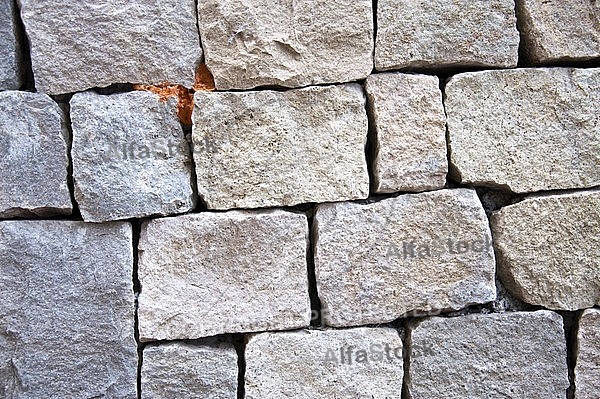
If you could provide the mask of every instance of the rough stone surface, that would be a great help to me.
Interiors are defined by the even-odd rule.
[[[147,346],[144,350],[143,362],[141,374],[141,390],[143,399],[185,398],[190,399],[233,399],[237,397],[238,376],[237,357],[236,351],[232,345],[223,343],[206,346],[197,346],[184,343],[169,343],[157,346]]]
[[[252,336],[246,346],[246,356],[245,388],[247,399],[262,399],[297,398],[302,399],[356,398],[399,399],[401,395],[403,373],[402,342],[396,330],[388,328],[358,328],[354,329],[320,331],[314,330],[279,333],[265,333]]]
[[[529,0],[516,0],[520,31],[522,35],[526,59],[530,62],[537,64],[580,61],[585,61],[600,57],[600,4],[595,0],[571,0],[551,1]]]
[[[71,115],[73,131],[73,143],[72,152],[75,187],[75,196],[84,220],[93,222],[140,217],[157,214],[164,215],[186,212],[194,208],[196,200],[193,192],[191,179],[192,167],[191,154],[176,112],[176,99],[161,103],[157,95],[147,92],[130,92],[106,96],[87,92],[74,95],[71,101]]]
[[[137,346],[134,336],[134,297],[132,280],[133,266],[132,226],[125,223],[108,223],[100,226],[68,221],[5,221],[0,223],[0,351],[0,397],[18,399],[51,398],[97,398],[136,399]]]
[[[62,111],[54,101],[47,95],[13,91],[0,92],[0,217],[50,216],[60,214],[71,214],[72,206],[67,181],[67,170],[68,164],[67,147],[68,133]]]
[[[561,316],[548,310],[529,313],[522,312],[484,315],[476,314],[453,318],[432,318],[419,323],[412,332],[408,387],[412,399],[500,398],[563,399],[569,386],[566,345]]]
[[[69,93],[95,87],[103,87],[116,83],[134,83],[159,84],[166,81],[191,87],[194,81],[195,69],[202,57],[196,19],[195,0],[167,0],[150,2],[138,0],[100,0],[92,2],[79,2],[19,0],[21,4],[21,14],[31,45],[31,57],[36,86],[39,91],[51,94]]]
[[[139,274],[142,290],[139,300],[139,327],[141,340],[189,339],[226,333],[289,329],[306,327],[310,321],[306,257],[308,234],[307,216],[278,210],[265,211],[232,211],[224,213],[205,213],[153,220],[143,225],[139,246]]]
[[[518,57],[519,38],[513,0],[493,0],[487,1],[457,0],[453,1],[439,0],[422,1],[418,0],[379,0],[377,14],[377,36],[375,50],[375,66],[377,70],[405,68],[435,69],[453,67],[513,67],[517,65]]]
[[[483,185],[502,186],[518,193],[548,190],[592,187],[600,184],[600,123],[597,117],[600,100],[600,69],[534,68],[503,71],[489,71],[460,74],[450,79],[446,86],[446,106],[451,162],[456,170],[456,176],[462,183]]]
[[[438,78],[433,76],[384,73],[369,76],[365,85],[370,111],[375,128],[377,146],[374,150],[374,183],[376,192],[387,193],[402,191],[420,191],[444,188],[446,181],[446,175],[448,171],[445,118]]]
[[[600,303],[600,211],[600,190],[532,198],[504,208],[492,215],[491,223],[496,251],[499,258],[498,272],[505,286],[516,296],[525,302],[552,309],[573,310],[586,308]]]
[[[579,325],[578,340],[578,348],[577,361],[575,369],[576,399],[597,399],[600,395],[600,309],[588,309],[582,313]]]
[[[268,91],[246,92],[196,92],[195,97],[193,140],[199,193],[210,209],[248,208],[286,206],[309,202],[324,202],[366,198],[369,194],[369,181],[365,153],[368,128],[364,94],[358,84],[336,86],[314,87],[283,92]]]
[[[207,0],[198,2],[200,31],[207,66],[213,73],[217,90],[244,89],[268,85],[273,86],[296,87],[316,84],[352,81],[366,78],[373,68],[373,21],[372,2],[368,0],[355,0],[347,2],[333,2],[314,0],[276,2],[269,0],[256,0],[245,2],[230,0]]]
[[[16,90],[21,86],[23,74],[21,62],[21,51],[18,42],[16,19],[16,12],[13,1],[9,0],[0,1],[0,90]]]
[[[495,262],[487,218],[474,190],[458,189],[405,195],[366,205],[351,203],[324,204],[318,206],[313,227],[318,235],[315,251],[316,280],[325,323],[336,327],[389,322],[409,312],[425,312],[463,308],[468,305],[493,301],[496,294],[494,280]]]

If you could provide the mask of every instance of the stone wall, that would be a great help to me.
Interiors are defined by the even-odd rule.
[[[594,0],[375,0],[329,1],[135,0],[57,1],[1,0],[0,17],[0,398],[22,399],[57,398],[308,398],[561,398],[598,399],[600,395],[600,3]]]

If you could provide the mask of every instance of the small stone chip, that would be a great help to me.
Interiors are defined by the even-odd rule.
[[[247,399],[269,399],[292,398],[312,399],[351,398],[401,399],[403,372],[403,344],[397,331],[390,328],[356,328],[343,330],[305,330],[296,332],[266,333],[251,336],[246,346],[246,355],[245,390]]]
[[[123,0],[70,1],[52,0],[19,0],[21,4],[21,13],[31,46],[31,59],[37,90],[50,94],[63,94],[119,83],[161,84],[165,82],[191,87],[194,82],[195,69],[203,56],[198,35],[195,0],[163,0],[159,1]]]
[[[315,249],[316,280],[325,323],[330,326],[340,327],[390,322],[410,312],[437,312],[450,309],[458,310],[469,305],[493,301],[496,296],[494,275],[495,261],[487,218],[474,190],[456,189],[404,195],[365,205],[354,203],[318,204],[314,226],[318,239]]]
[[[143,354],[143,361],[141,373],[141,383],[142,399],[184,398],[189,399],[233,399],[237,397],[238,376],[237,357],[236,351],[231,343],[212,343],[208,345],[198,346],[179,342],[145,347]]]
[[[597,119],[600,100],[600,68],[582,69],[560,68],[532,68],[501,71],[488,71],[460,74],[451,78],[446,86],[446,105],[451,165],[455,170],[455,177],[463,183],[507,188],[517,193],[562,189],[586,188],[600,185],[600,124]]]
[[[374,165],[375,190],[379,193],[388,193],[400,191],[423,191],[443,188],[446,182],[446,175],[448,171],[445,117],[438,77],[392,73],[369,75],[365,85],[371,116],[375,124],[376,142]]]
[[[550,309],[571,310],[583,309],[600,304],[600,222],[600,189],[569,194],[553,195],[530,198],[516,204],[505,207],[491,216],[491,223],[496,251],[499,258],[498,272],[505,286],[521,300],[530,304],[543,306]]]
[[[520,29],[522,35],[524,54],[527,60],[535,65],[563,62],[579,62],[600,58],[600,3],[595,0],[569,0],[551,1],[529,0],[516,0]]]
[[[566,344],[561,315],[548,311],[538,311],[529,313],[521,312],[498,314],[473,314],[460,317],[427,319],[414,327],[411,333],[410,364],[407,386],[412,399],[497,398],[563,399],[569,386]]]
[[[68,133],[63,112],[58,105],[48,95],[15,91],[0,92],[0,218],[67,215],[72,214],[72,205],[67,182],[67,172],[68,164],[67,147]]]
[[[359,85],[350,84],[338,86],[313,87],[282,92],[272,91],[238,92],[196,92],[193,119],[194,154],[199,193],[209,209],[251,208],[289,206],[302,203],[338,201],[367,198],[369,194],[369,179],[365,154],[368,126],[365,104],[366,99]]]
[[[585,310],[580,318],[578,336],[578,347],[577,358],[575,370],[576,399],[596,399],[600,397],[600,309],[595,308]]]
[[[377,36],[375,50],[375,66],[377,70],[383,70],[407,68],[429,69],[479,67],[516,67],[518,59],[519,35],[513,0],[490,0],[486,1],[458,0],[449,1],[445,0],[377,0]]]
[[[298,87],[319,84],[348,82],[366,78],[373,69],[373,46],[374,34],[372,0],[333,1],[311,0],[281,2],[268,0],[239,1],[235,0],[204,0],[198,2],[200,33],[207,66],[213,74],[217,90],[248,89],[260,86]]]
[[[87,92],[74,95],[71,101],[71,115],[73,131],[73,145],[72,150],[75,196],[84,220],[94,222],[143,217],[150,215],[167,215],[187,212],[194,208],[196,201],[192,186],[192,167],[191,154],[176,112],[178,100],[171,98],[163,103],[156,94],[146,92],[130,92],[106,96]]]
[[[0,90],[15,90],[19,89],[22,83],[24,70],[22,65],[21,50],[19,45],[16,20],[17,16],[17,10],[15,10],[15,2],[11,0],[0,1]]]
[[[220,334],[301,328],[309,325],[311,312],[308,288],[306,255],[308,235],[308,223],[305,215],[278,210],[264,211],[232,211],[224,213],[202,213],[171,218],[155,219],[143,225],[139,246],[139,276],[142,288],[139,300],[139,319],[140,339],[144,341],[157,340],[192,339]]]
[[[0,398],[95,398],[136,399],[137,345],[135,338],[134,313],[132,227],[127,223],[86,224],[82,222],[37,220],[33,221],[0,221],[0,335]]]

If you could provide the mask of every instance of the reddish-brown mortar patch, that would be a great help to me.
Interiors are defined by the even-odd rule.
[[[214,80],[211,73],[205,65],[201,64],[196,71],[195,78],[195,82],[191,90],[181,85],[172,84],[165,82],[159,85],[149,85],[137,84],[133,85],[133,89],[147,91],[151,92],[159,96],[160,101],[166,102],[170,97],[178,97],[177,114],[182,124],[188,125],[192,125],[192,113],[194,106],[194,91],[211,91],[215,90]]]

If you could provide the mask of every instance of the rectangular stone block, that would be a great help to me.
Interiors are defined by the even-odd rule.
[[[190,399],[233,399],[237,397],[238,379],[237,354],[233,346],[229,343],[215,343],[199,346],[181,342],[175,342],[156,346],[148,346],[144,349],[141,376],[141,390],[143,399],[183,398]]]
[[[72,211],[72,204],[67,184],[68,166],[67,144],[69,133],[66,126],[64,115],[59,106],[48,95],[16,91],[0,92],[0,218],[19,217],[69,215]]]
[[[409,68],[430,69],[477,67],[516,67],[518,59],[519,35],[515,13],[515,5],[513,0],[492,0],[488,1],[456,0],[452,1],[440,0],[421,1],[417,0],[378,0],[377,5],[377,36],[375,50],[375,66],[377,70],[402,69]]]
[[[595,308],[585,310],[580,318],[578,334],[577,338],[578,342],[577,357],[575,369],[575,384],[576,388],[575,395],[576,399],[595,399],[600,397],[600,309]]]
[[[71,116],[73,132],[72,158],[75,187],[75,196],[84,220],[93,222],[142,217],[152,215],[167,215],[187,212],[195,207],[196,199],[192,186],[192,156],[177,114],[177,102],[174,98],[163,103],[157,95],[147,92],[132,92],[109,95],[101,95],[90,92],[74,94],[71,103]]]
[[[18,0],[21,4],[21,14],[31,46],[31,58],[37,91],[51,94],[70,93],[96,87],[103,87],[118,83],[160,84],[166,82],[192,87],[194,81],[195,70],[202,57],[198,32],[194,0],[167,0],[152,2],[140,0],[99,0],[92,2],[66,2],[58,0],[39,1],[35,0]]]
[[[520,193],[548,190],[592,187],[600,184],[600,125],[597,121],[598,107],[600,100],[600,69],[541,68],[489,71],[460,74],[451,78],[446,86],[446,107],[449,138],[451,168],[459,181],[465,184],[485,185],[504,188]]]
[[[561,315],[548,311],[539,311],[529,313],[521,312],[498,314],[473,314],[461,317],[445,318],[435,317],[419,323],[412,328],[410,339],[410,366],[407,381],[408,390],[412,399],[504,398],[563,399],[569,386],[566,345]]]
[[[22,57],[19,43],[19,39],[17,23],[17,11],[15,8],[15,2],[11,0],[5,0],[0,3],[0,90],[16,90],[20,88],[23,78]]]
[[[246,362],[245,383],[246,399],[306,398],[325,399],[344,397],[351,398],[401,399],[403,372],[403,344],[396,330],[389,328],[356,328],[343,330],[306,330],[295,332],[271,333],[258,334],[250,337],[246,346],[245,358]]]
[[[520,31],[522,35],[524,54],[527,61],[536,65],[566,62],[579,62],[600,58],[600,4],[594,0],[571,0],[551,1],[529,0],[516,0]]]
[[[193,131],[194,153],[199,194],[209,209],[249,208],[287,206],[310,202],[324,202],[366,198],[369,194],[369,179],[365,154],[368,126],[365,104],[366,100],[360,86],[350,84],[341,86],[313,87],[282,92],[270,91],[240,92],[196,92],[193,116]]]
[[[278,210],[256,212],[248,211],[234,211],[223,213],[204,213],[153,220],[143,225],[139,245],[139,276],[142,288],[139,300],[139,321],[140,339],[144,341],[158,340],[191,339],[218,334],[301,328],[309,325],[311,312],[308,291],[306,254],[308,235],[308,223],[305,215]]]
[[[373,170],[375,191],[379,193],[390,193],[400,191],[423,191],[443,188],[446,182],[446,175],[448,171],[445,116],[438,78],[433,76],[390,73],[369,75],[365,85],[371,117],[374,124],[377,145],[374,151],[374,165]]]
[[[132,227],[126,223],[110,223],[98,225],[67,221],[0,221],[0,334],[0,398],[97,398],[136,399],[137,345],[134,336],[134,297],[132,280],[133,266]]]
[[[463,308],[469,305],[493,301],[496,296],[494,276],[495,261],[487,217],[474,190],[458,189],[405,195],[368,204],[347,203],[323,204],[318,206],[313,226],[316,231],[315,262],[317,288],[323,309],[323,319],[327,325],[338,327],[390,322],[410,312],[429,312]]]
[[[280,2],[268,0],[256,0],[241,2],[233,0],[205,0],[198,2],[199,26],[207,66],[212,73],[218,90],[249,89],[260,86],[298,87],[319,84],[354,81],[366,78],[373,68],[374,33],[372,5],[371,0],[356,0],[345,2],[332,2],[317,0],[307,0]]]
[[[529,198],[516,204],[505,207],[491,216],[491,223],[496,251],[499,258],[498,271],[504,285],[521,300],[530,304],[543,306],[550,309],[575,310],[600,305],[600,189],[591,191]]]

